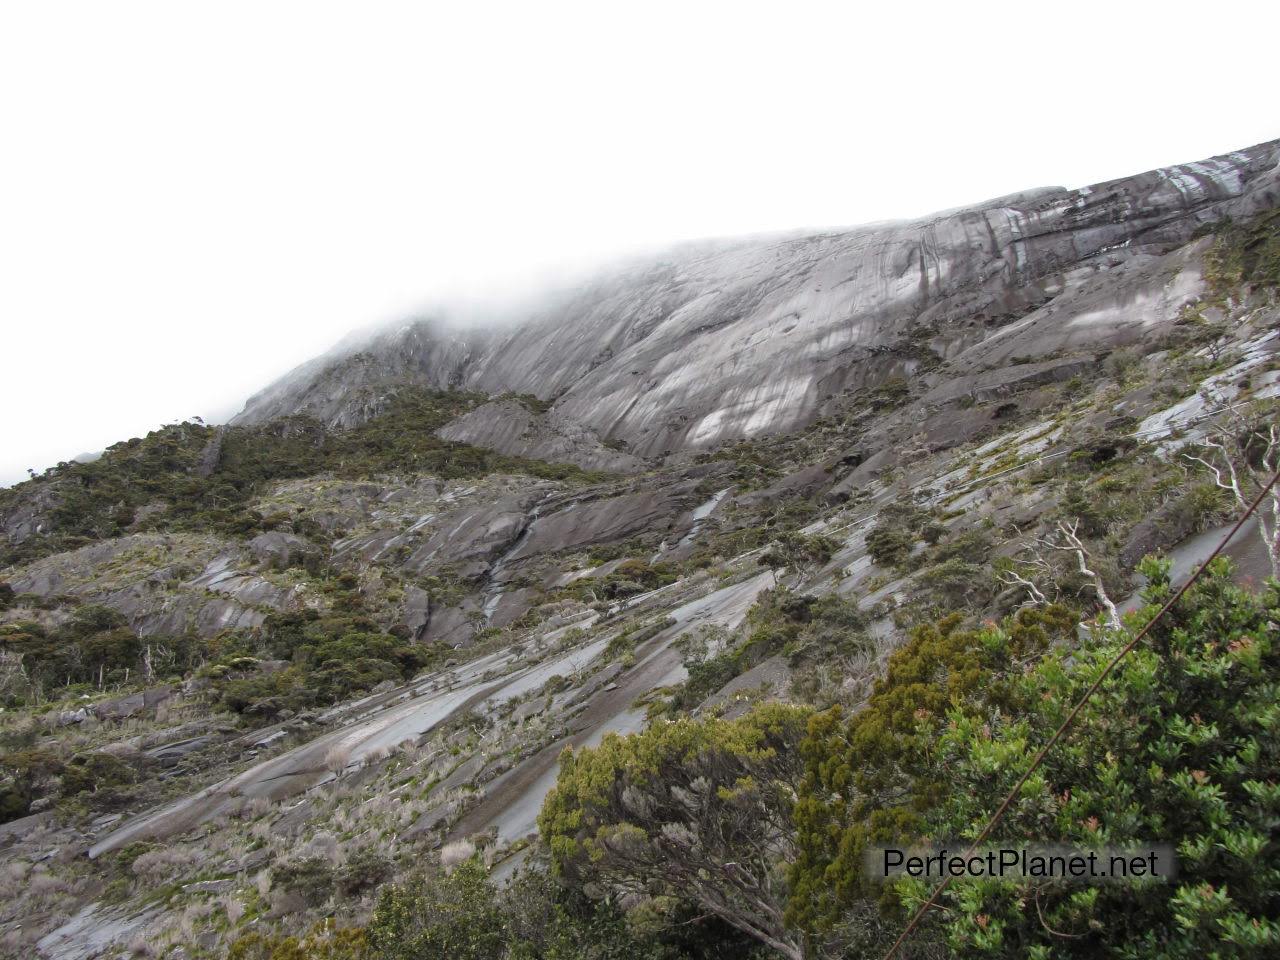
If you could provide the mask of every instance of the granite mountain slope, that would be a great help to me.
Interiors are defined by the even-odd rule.
[[[444,430],[447,437],[508,452],[618,469],[639,467],[618,452],[645,459],[799,429],[833,408],[835,397],[902,374],[934,386],[989,366],[1108,348],[1177,311],[1191,291],[1168,287],[1160,259],[1215,221],[1245,219],[1275,204],[1280,186],[1280,143],[1272,142],[1231,154],[1074,190],[1038,189],[916,221],[743,241],[682,252],[606,275],[544,305],[516,324],[455,328],[445,319],[413,322],[352,343],[302,367],[249,400],[237,422],[252,423],[303,412],[334,425],[350,425],[375,412],[386,392],[397,384],[533,395],[546,409],[516,432],[506,407],[483,408]]]
[[[1075,522],[1112,597],[1132,595],[1141,556],[1166,550],[1177,580],[1211,548],[1234,506],[1187,457],[1237,407],[1274,419],[1280,388],[1280,143],[1077,191],[1034,191],[923,221],[705,247],[605,277],[512,327],[455,330],[440,322],[408,323],[318,359],[252,399],[234,425],[178,424],[110,449],[96,464],[67,464],[0,494],[0,802],[0,956],[74,959],[120,954],[212,959],[250,931],[300,932],[322,917],[366,923],[378,884],[473,848],[499,879],[541,855],[535,820],[562,753],[670,716],[734,716],[767,699],[856,709],[910,629],[952,611],[974,621],[1010,613],[1029,600],[1011,571],[1087,613],[1097,600],[1068,557],[1045,574],[1025,557],[1064,520]],[[1257,530],[1245,531],[1227,551],[1246,578],[1270,572]]]

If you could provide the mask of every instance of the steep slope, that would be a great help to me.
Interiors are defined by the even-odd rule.
[[[703,248],[607,275],[543,307],[513,327],[451,328],[446,321],[415,322],[345,346],[289,375],[251,399],[237,419],[248,424],[303,411],[335,425],[355,423],[376,409],[381,395],[398,383],[533,395],[551,402],[540,429],[583,451],[584,463],[599,465],[599,439],[642,458],[707,448],[729,439],[772,435],[803,427],[829,407],[832,397],[901,375],[920,376],[940,360],[966,350],[981,355],[982,344],[1009,324],[1060,298],[1073,302],[1053,319],[1058,326],[1074,315],[1089,316],[1089,333],[1068,348],[1106,344],[1117,313],[1146,315],[1162,306],[1134,296],[1135,273],[1215,221],[1244,218],[1275,204],[1280,182],[1280,143],[1272,142],[1223,156],[1075,190],[1051,189],[1023,193],[918,221],[739,242],[708,252]],[[502,409],[480,410],[447,432],[451,438],[512,453],[533,449],[512,433]],[[1062,349],[1060,340],[1022,337],[1015,352],[1001,346],[991,360],[1040,357]]]
[[[1067,521],[1076,525],[1104,587],[1119,602],[1140,585],[1133,566],[1149,551],[1167,551],[1177,582],[1211,549],[1236,507],[1195,459],[1205,438],[1275,421],[1280,382],[1280,231],[1274,145],[1086,191],[1027,194],[924,223],[738,244],[603,280],[518,329],[460,332],[418,323],[345,348],[258,396],[237,426],[174,425],[0,494],[0,813],[0,957],[76,959],[121,953],[190,959],[222,957],[237,935],[367,923],[378,886],[473,847],[499,880],[540,850],[535,819],[563,751],[645,728],[654,717],[733,715],[773,698],[855,712],[911,629],[953,612],[972,622],[1004,616],[1035,599],[1025,584],[1091,615],[1099,601],[1071,555],[1036,555]],[[642,360],[655,370],[625,403],[717,414],[743,383],[758,391],[699,436],[695,419],[648,434],[633,414],[592,419]],[[1227,548],[1242,578],[1265,578],[1270,563],[1255,526]],[[790,372],[833,384],[767,399]],[[541,462],[550,457],[610,471],[606,475]]]

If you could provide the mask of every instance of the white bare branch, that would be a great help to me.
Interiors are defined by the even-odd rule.
[[[1004,583],[1015,586],[1023,586],[1031,596],[1032,601],[1038,604],[1047,604],[1048,600],[1045,595],[1034,582],[1021,575],[1014,570],[1007,570],[1002,572],[999,578]]]
[[[1079,520],[1069,521],[1059,521],[1056,532],[1052,536],[1036,538],[1035,543],[1048,550],[1073,554],[1080,573],[1089,579],[1090,585],[1106,615],[1106,622],[1116,626],[1121,622],[1116,606],[1110,597],[1100,575],[1090,567],[1089,553],[1078,534]],[[1038,603],[1048,602],[1041,590],[1020,574],[1012,570],[1001,576],[1003,582],[1025,586]],[[1028,548],[1031,556],[1028,562],[1048,572],[1053,568],[1046,559],[1033,549]]]
[[[1238,509],[1245,510],[1261,488],[1280,467],[1280,436],[1273,416],[1261,409],[1216,395],[1220,410],[1215,428],[1200,444],[1207,452],[1205,456],[1183,453],[1185,460],[1199,464],[1210,472],[1217,487],[1230,492]],[[1273,487],[1267,501],[1257,510],[1257,524],[1269,561],[1273,577],[1280,578],[1280,491]]]

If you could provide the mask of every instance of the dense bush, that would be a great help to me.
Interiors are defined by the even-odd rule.
[[[505,886],[491,885],[484,869],[474,858],[448,872],[422,872],[383,890],[366,928],[336,928],[325,922],[303,936],[276,936],[255,932],[240,937],[230,949],[229,960],[509,960],[748,960],[760,954],[743,934],[698,913],[684,900],[672,900],[641,922],[629,922],[626,912],[610,899],[592,900],[556,881],[540,866],[523,869]]]
[[[953,955],[967,957],[1142,957],[1146,958],[1261,957],[1280,954],[1280,737],[1280,592],[1274,583],[1256,596],[1231,585],[1225,561],[1185,597],[1107,681],[1078,717],[1070,733],[1022,790],[991,841],[1058,843],[1083,848],[1165,842],[1175,845],[1179,862],[1176,882],[1083,885],[1049,881],[1030,886],[995,880],[957,884],[943,898],[935,931]],[[1104,631],[1070,654],[1053,655],[1014,684],[1013,709],[989,717],[953,710],[931,762],[948,773],[949,788],[926,818],[925,830],[933,836],[971,838],[1029,764],[1034,752],[1128,637]],[[1148,620],[1170,595],[1167,567],[1147,562],[1149,607],[1134,616],[1133,622]],[[926,891],[911,881],[897,891],[909,907]]]
[[[352,928],[334,928],[330,923],[322,923],[303,937],[281,936],[253,932],[237,939],[229,949],[228,960],[371,960],[363,930]]]
[[[424,960],[436,957],[448,957],[452,960],[499,960],[505,953],[506,937],[504,919],[498,905],[496,894],[479,862],[473,859],[458,865],[451,874],[425,875],[382,892],[367,931],[369,943],[376,956],[389,960]]]
[[[782,922],[785,899],[784,867],[794,850],[790,816],[801,765],[795,748],[808,713],[807,709],[768,703],[735,720],[681,720],[656,724],[628,737],[607,734],[598,746],[563,755],[557,783],[546,799],[537,822],[559,872],[578,885],[625,892],[636,898],[687,897],[702,909],[787,956],[799,959],[801,947]]]
[[[321,613],[314,610],[272,614],[266,619],[260,637],[253,640],[265,656],[290,661],[285,668],[261,673],[256,659],[243,657],[245,644],[232,644],[226,653],[205,670],[225,706],[238,713],[262,717],[334,703],[386,680],[400,682],[410,678],[434,660],[434,652],[382,631],[365,612],[357,591],[340,592],[342,612]]]
[[[25,689],[9,689],[3,694],[16,704],[18,698],[29,698],[45,691],[74,684],[93,684],[96,688],[144,679],[145,651],[150,650],[152,667],[158,676],[183,673],[195,666],[203,655],[203,644],[194,636],[138,638],[122,615],[106,607],[88,604],[76,609],[70,618],[51,630],[34,621],[18,621],[0,625],[0,647],[6,654],[19,656],[27,681]]]
[[[933,541],[941,530],[929,515],[910,502],[890,503],[879,511],[876,523],[868,533],[865,541],[868,552],[874,562],[881,566],[894,567],[902,565],[907,559],[915,545],[922,540]]]
[[[789,871],[792,891],[788,920],[806,929],[829,929],[854,902],[873,895],[863,870],[863,855],[869,844],[918,836],[925,815],[950,791],[951,777],[928,762],[934,739],[956,710],[976,717],[1011,708],[1024,693],[1017,684],[1024,663],[1073,633],[1077,620],[1063,607],[1021,610],[1001,628],[991,624],[976,630],[965,626],[962,616],[954,615],[917,627],[893,657],[864,708],[847,718],[838,707],[814,716],[800,749],[806,763],[795,811],[798,854]]]
[[[803,577],[810,575],[815,569],[828,562],[837,550],[839,544],[831,538],[821,535],[808,535],[795,531],[787,531],[778,535],[764,554],[759,557],[758,564],[776,571],[784,568]]]
[[[118,758],[106,753],[94,752],[73,757],[62,770],[62,793],[68,797],[83,793],[97,793],[103,789],[119,787],[132,783],[136,780],[136,773],[130,766]]]
[[[36,799],[47,794],[54,782],[54,778],[62,773],[65,767],[58,755],[43,749],[28,749],[17,749],[0,755],[0,824],[26,815],[32,802]]]
[[[856,652],[864,643],[864,620],[855,601],[832,595],[816,598],[781,587],[762,592],[747,615],[745,639],[717,651],[709,651],[694,647],[689,650],[684,661],[688,676],[686,682],[672,697],[670,707],[678,711],[692,710],[734,678],[776,654],[786,654],[794,664],[807,660],[838,657]]]

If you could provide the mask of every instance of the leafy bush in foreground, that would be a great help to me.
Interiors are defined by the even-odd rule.
[[[1129,957],[1138,958],[1268,957],[1280,954],[1280,593],[1274,582],[1256,596],[1232,585],[1221,560],[1212,575],[1191,591],[1104,683],[1067,735],[1023,788],[992,841],[1058,843],[1085,848],[1167,842],[1176,844],[1179,874],[1174,882],[1086,884],[1047,881],[1033,886],[993,880],[955,884],[943,897],[937,931],[952,955],[964,957]],[[1012,714],[977,717],[953,710],[932,761],[949,773],[950,788],[927,820],[927,831],[937,837],[972,838],[1030,762],[1032,755],[1128,637],[1107,632],[1069,656],[1051,655],[1017,684],[1021,709]],[[1133,619],[1144,623],[1170,595],[1167,567],[1148,562],[1148,607]],[[926,889],[915,881],[903,883],[898,892],[905,906],[914,906]]]

